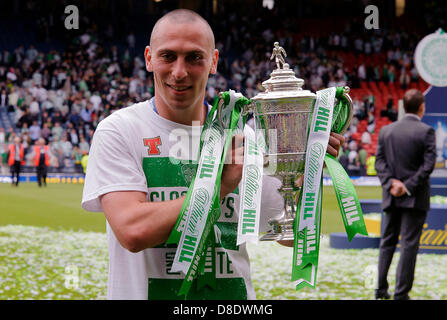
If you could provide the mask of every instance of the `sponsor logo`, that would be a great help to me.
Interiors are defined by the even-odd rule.
[[[198,188],[192,195],[192,210],[191,214],[187,228],[188,232],[192,235],[197,235],[198,231],[196,229],[197,223],[202,220],[202,218],[205,212],[206,207],[210,200],[209,192],[204,188]]]
[[[419,74],[425,81],[432,85],[442,87],[447,85],[447,34],[438,31],[423,38],[416,47],[415,56],[415,64]]]
[[[160,155],[161,152],[160,151],[159,146],[162,145],[161,139],[159,135],[158,137],[150,138],[144,138],[143,140],[144,146],[148,147],[148,155],[152,156],[155,155]]]
[[[322,144],[317,142],[311,145],[309,152],[310,152],[307,165],[308,167],[308,174],[306,178],[306,182],[308,185],[308,189],[311,190],[315,190],[314,181],[317,177],[320,167],[320,160],[324,154],[324,148]]]
[[[254,165],[248,165],[245,169],[246,180],[245,191],[244,204],[246,208],[252,209],[256,209],[256,204],[255,206],[254,199],[256,194],[259,189],[259,182],[261,175],[260,170]]]
[[[447,249],[447,225],[444,226],[444,230],[440,229],[432,229],[428,228],[428,223],[424,223],[423,229],[420,240],[420,247],[424,249]]]

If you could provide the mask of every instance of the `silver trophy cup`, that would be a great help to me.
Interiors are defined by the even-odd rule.
[[[256,130],[261,129],[266,143],[265,167],[276,168],[275,172],[266,172],[266,174],[272,175],[281,180],[283,184],[279,190],[284,199],[284,208],[281,218],[269,220],[272,229],[259,240],[265,241],[272,240],[294,240],[293,226],[299,189],[297,182],[304,174],[308,132],[311,120],[316,94],[302,88],[304,80],[295,77],[295,73],[284,60],[283,55],[287,56],[284,50],[275,42],[271,59],[275,59],[277,68],[271,73],[270,78],[262,84],[266,91],[253,97],[252,102],[243,112],[253,112],[255,120]],[[352,118],[352,102],[348,94],[349,88],[344,86],[337,100],[346,99],[347,110],[339,110],[332,123],[332,131],[344,134]]]

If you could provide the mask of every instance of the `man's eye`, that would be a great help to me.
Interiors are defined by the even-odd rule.
[[[176,57],[174,56],[176,55],[170,54],[162,54],[161,57],[163,60],[168,61],[174,61]]]
[[[189,56],[189,60],[193,62],[198,62],[203,59],[203,56],[199,54],[196,54]]]

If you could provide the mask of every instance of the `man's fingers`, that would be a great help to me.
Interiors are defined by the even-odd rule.
[[[345,137],[342,135],[338,133],[332,132],[330,133],[330,137],[332,137],[339,141],[340,145],[343,145],[345,142]]]
[[[234,158],[234,160],[233,158],[235,164],[240,164],[242,165],[244,161],[244,148],[242,147],[236,148],[238,149],[233,150]]]
[[[237,134],[233,136],[233,141],[232,139],[233,145],[235,148],[239,148],[239,147],[243,146],[244,140],[244,136],[240,134]]]
[[[329,143],[327,144],[331,146],[338,151],[340,149],[341,145],[341,141],[335,137],[331,136],[329,138]]]
[[[328,145],[327,149],[327,153],[331,155],[336,158],[338,155],[338,150],[334,149],[335,148],[330,145]]]

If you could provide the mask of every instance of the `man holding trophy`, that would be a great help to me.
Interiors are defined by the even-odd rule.
[[[117,111],[99,124],[93,139],[87,170],[82,202],[83,208],[89,211],[103,211],[106,217],[109,257],[108,299],[182,299],[178,289],[188,280],[188,286],[183,292],[188,299],[256,299],[250,276],[249,260],[245,243],[237,243],[237,234],[241,191],[245,193],[242,181],[246,150],[240,141],[227,150],[228,143],[217,146],[232,140],[232,133],[222,139],[220,134],[224,131],[220,124],[239,124],[245,111],[257,112],[256,125],[276,130],[276,153],[271,143],[270,130],[265,130],[268,153],[267,162],[274,163],[278,173],[273,176],[263,176],[259,230],[267,231],[264,221],[270,220],[269,238],[292,247],[293,239],[287,231],[293,230],[290,214],[294,209],[297,189],[295,181],[302,177],[309,118],[316,94],[301,89],[304,80],[294,78],[293,72],[283,60],[279,48],[272,57],[278,59],[277,68],[266,85],[266,93],[258,97],[249,105],[240,94],[225,95],[225,106],[239,105],[241,114],[234,115],[231,110],[208,106],[204,101],[208,75],[216,73],[219,53],[215,46],[213,33],[207,21],[192,11],[181,9],[166,14],[153,27],[149,46],[145,49],[146,69],[154,74],[155,98]],[[341,134],[331,133],[326,137],[327,153],[335,157],[344,140]],[[210,223],[205,207],[217,218]],[[329,119],[323,114],[316,125],[321,125]],[[180,264],[186,262],[191,266],[187,274]],[[193,150],[179,155],[171,150]],[[285,111],[275,110],[276,106],[282,104]],[[201,128],[209,128],[208,133],[201,134]],[[169,241],[177,231],[177,240]],[[211,184],[206,181],[209,176],[214,178]],[[220,161],[231,157],[231,163]],[[346,96],[346,92],[338,92],[338,96]],[[295,96],[284,95],[294,91]],[[246,135],[244,145],[248,146]],[[216,202],[220,209],[216,211]]]

